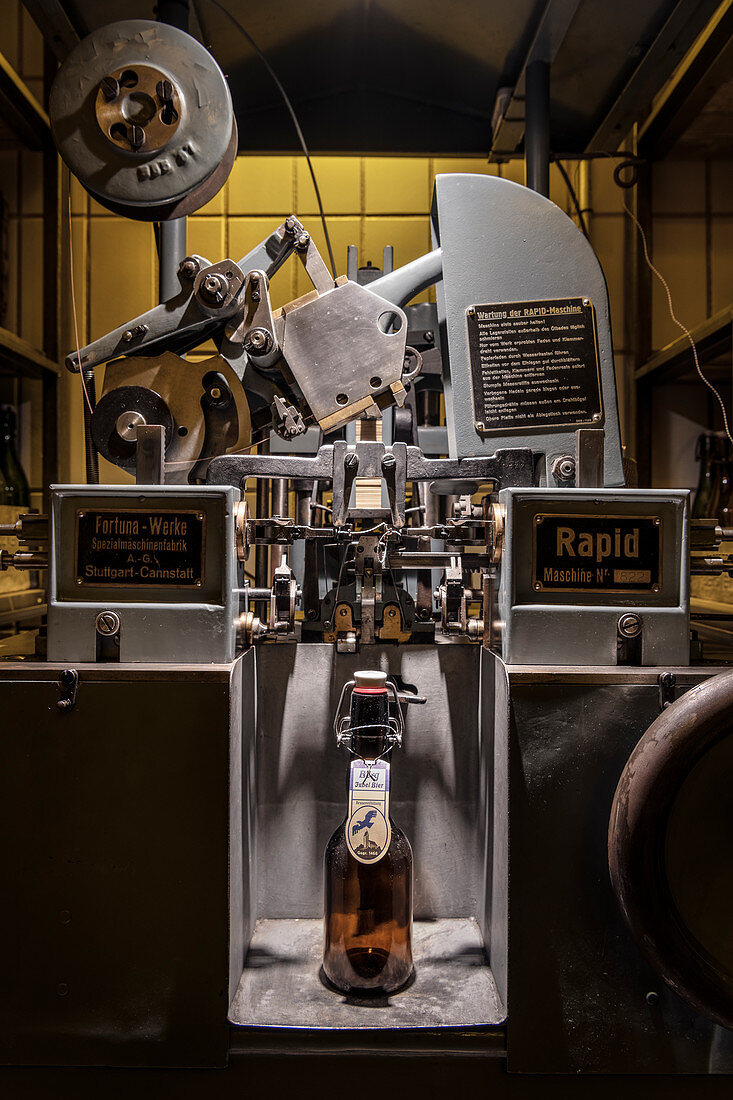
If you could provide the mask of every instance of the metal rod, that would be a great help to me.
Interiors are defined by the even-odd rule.
[[[399,306],[404,305],[417,294],[442,278],[442,252],[439,248],[371,282],[368,286],[369,291]]]
[[[92,421],[93,413],[96,407],[96,390],[94,370],[84,370],[83,374],[86,398],[83,402],[86,478],[88,484],[99,484],[99,462],[98,455],[92,434]]]
[[[255,549],[255,581],[256,587],[261,589],[269,587],[270,578],[269,567],[269,547],[264,545],[257,545]],[[260,519],[267,518],[269,514],[270,488],[270,479],[258,479],[256,483],[256,517]],[[269,437],[260,443],[258,450],[260,455],[269,453],[270,447]],[[258,613],[264,615],[266,604],[258,602],[256,606]]]
[[[549,198],[550,132],[550,64],[546,61],[538,60],[532,62],[526,69],[525,135],[525,180],[526,186]]]
[[[186,217],[160,223],[159,246],[159,302],[165,302],[175,297],[181,291],[181,286],[178,276],[178,269],[181,262],[187,255],[187,220]]]
[[[181,288],[177,273],[180,264],[187,254],[187,218],[181,218],[160,223],[159,244],[159,302],[165,302],[176,296]],[[158,20],[186,32],[189,28],[189,0],[159,0],[157,8]]]
[[[272,480],[271,500],[271,515],[283,518],[287,517],[289,513],[288,498],[288,480],[283,478],[277,478]]]

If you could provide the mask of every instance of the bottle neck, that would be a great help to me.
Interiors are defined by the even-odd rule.
[[[351,746],[352,752],[363,759],[372,760],[382,755],[389,747],[389,697],[386,689],[356,688],[352,691],[350,712],[351,722]]]

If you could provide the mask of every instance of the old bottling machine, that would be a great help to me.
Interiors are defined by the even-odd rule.
[[[261,244],[239,259],[187,255],[168,300],[119,327],[66,359],[88,388],[87,459],[92,476],[97,454],[135,475],[135,483],[53,485],[48,516],[24,515],[12,529],[20,548],[3,552],[2,568],[48,568],[48,621],[34,654],[0,662],[4,965],[0,1010],[0,1059],[9,1065],[223,1066],[231,1047],[283,1028],[301,1044],[362,1032],[378,1050],[381,1036],[409,1029],[416,1050],[463,1033],[517,1072],[726,1072],[732,1067],[733,975],[729,857],[709,836],[724,835],[731,739],[724,739],[732,676],[690,661],[689,571],[730,569],[717,522],[691,523],[687,492],[625,487],[606,286],[592,247],[558,207],[534,191],[493,176],[439,175],[434,186],[431,252],[397,270],[360,269],[333,278],[303,221],[289,211]],[[207,50],[179,29],[135,20],[97,30],[71,53],[57,75],[49,109],[59,152],[87,190],[116,212],[166,224],[200,206],[224,183],[237,142],[227,83]],[[340,694],[357,667],[388,672],[404,742],[397,808],[414,845],[416,981],[404,992],[371,1006],[333,993],[319,981],[323,846],[336,824],[343,761],[334,750]],[[284,263],[302,263],[314,289],[276,310],[269,283]],[[433,284],[438,304],[407,304]],[[95,402],[93,369],[105,363],[103,392]],[[217,354],[184,358],[208,340]]]

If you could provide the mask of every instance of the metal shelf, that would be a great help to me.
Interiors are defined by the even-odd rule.
[[[7,374],[22,374],[28,377],[40,378],[46,375],[59,375],[60,371],[59,365],[29,343],[9,330],[0,327],[0,373]]]
[[[46,614],[45,589],[41,588],[25,589],[0,595],[0,627],[21,623],[31,620],[40,621],[41,617]]]
[[[730,356],[733,349],[733,305],[729,305],[691,330],[691,335],[696,346],[700,363],[712,365],[727,355],[728,360],[718,364],[730,374]],[[694,359],[688,338],[684,334],[655,354],[634,372],[636,381],[654,385],[674,380],[678,380],[686,374],[694,371]]]

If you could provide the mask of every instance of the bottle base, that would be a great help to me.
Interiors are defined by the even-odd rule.
[[[380,961],[374,958],[375,951],[357,949],[353,954],[357,954],[359,958],[353,959],[352,951],[348,952],[349,960],[361,980],[339,982],[329,975],[323,965],[320,969],[321,983],[328,989],[337,993],[366,1000],[373,1000],[403,992],[413,984],[415,979],[415,970],[413,966],[404,979],[396,983],[391,982],[386,984],[379,982],[379,973],[383,969],[385,960]]]

